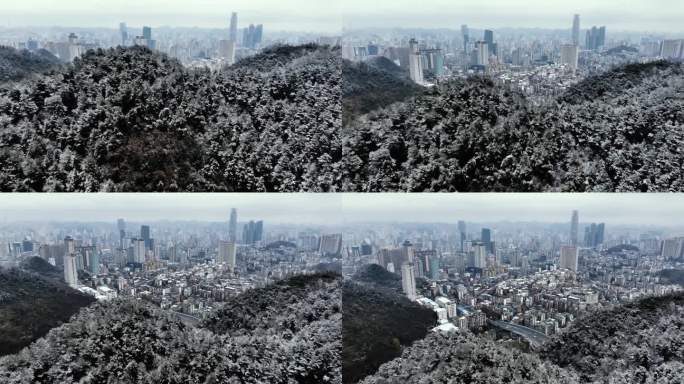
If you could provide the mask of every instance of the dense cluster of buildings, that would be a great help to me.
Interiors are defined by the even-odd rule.
[[[70,229],[57,229],[56,234],[71,233],[58,242],[48,240],[38,241],[28,236],[22,241],[9,241],[0,248],[0,266],[19,266],[23,260],[37,256],[63,271],[64,282],[103,301],[120,296],[129,296],[144,299],[183,315],[200,318],[231,297],[250,288],[263,285],[293,275],[317,271],[321,264],[333,265],[340,262],[342,239],[341,233],[323,233],[319,230],[313,230],[294,232],[286,227],[270,235],[264,233],[264,223],[260,220],[246,221],[240,234],[237,209],[231,209],[227,227],[207,225],[196,230],[191,224],[175,228],[172,224],[153,226],[143,224],[131,231],[125,219],[118,219],[115,227],[98,228],[85,225]]]
[[[495,329],[503,335],[525,338],[528,332],[534,342],[560,331],[585,312],[606,308],[650,295],[663,295],[683,288],[662,279],[660,273],[663,269],[684,267],[684,237],[670,238],[654,232],[641,233],[637,236],[617,232],[607,236],[605,223],[580,223],[579,211],[572,211],[569,225],[562,228],[539,227],[533,231],[520,228],[497,229],[486,226],[479,227],[477,232],[469,231],[464,220],[451,227],[437,226],[419,229],[399,228],[390,230],[366,229],[359,235],[352,233],[344,237],[361,244],[347,247],[344,251],[344,274],[350,276],[365,263],[376,263],[389,271],[401,276],[401,290],[407,298],[435,311],[439,323],[435,331],[452,331],[467,329],[478,331]]]
[[[166,54],[177,59],[189,67],[206,67],[217,70],[227,65],[231,65],[240,59],[257,53],[268,45],[279,44],[299,44],[315,42],[330,45],[338,44],[339,37],[296,32],[275,32],[266,39],[263,24],[251,24],[243,28],[238,27],[238,13],[232,12],[226,30],[212,29],[159,27],[154,29],[149,26],[144,26],[140,29],[131,28],[126,22],[121,22],[117,29],[93,28],[20,28],[2,31],[0,35],[0,45],[33,51],[44,49],[50,52],[64,62],[71,62],[90,49],[135,46],[143,46]]]
[[[353,61],[363,61],[381,56],[389,59],[407,71],[414,82],[427,86],[453,78],[485,73],[502,82],[518,85],[529,95],[551,96],[584,77],[622,63],[631,62],[645,62],[662,58],[684,59],[683,39],[675,40],[665,38],[643,37],[639,40],[620,36],[608,41],[606,26],[593,26],[585,30],[582,38],[580,15],[574,15],[571,30],[562,37],[555,31],[539,31],[536,35],[528,31],[504,31],[498,35],[492,30],[476,31],[463,24],[459,32],[438,30],[423,33],[422,38],[415,36],[407,37],[400,31],[381,33],[377,31],[348,31],[344,39],[342,50],[343,57]]]

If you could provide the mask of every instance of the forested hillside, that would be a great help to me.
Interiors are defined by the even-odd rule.
[[[95,299],[71,288],[60,279],[61,272],[38,258],[24,264],[21,269],[6,269],[0,268],[0,355],[16,353],[37,339],[46,335],[48,331],[66,321],[83,307],[93,303]]]
[[[583,382],[610,382],[615,384],[640,383],[657,383],[670,384],[681,383],[684,378],[684,293],[680,293],[661,297],[651,297],[610,310],[592,314],[576,321],[569,330],[556,337],[546,345],[541,356],[563,367],[571,368],[578,372]]]
[[[353,276],[353,280],[360,283],[369,284],[397,290],[401,290],[401,277],[397,274],[388,271],[380,265],[372,263],[373,264],[367,264],[361,267]]]
[[[340,276],[331,272],[324,272],[319,274],[298,276],[272,284],[262,289],[248,291],[227,303],[211,317],[203,322],[202,326],[216,333],[232,335],[250,333],[260,329],[260,332],[282,336],[295,334],[310,324],[335,317],[341,314],[341,294],[340,290],[341,280]]]
[[[401,356],[381,366],[377,373],[361,381],[364,384],[436,383],[465,384],[530,384],[578,384],[577,378],[573,373],[543,361],[537,356],[510,349],[487,339],[468,333],[454,333],[446,334],[433,332],[404,351]]]
[[[11,47],[0,46],[0,84],[9,81],[16,81],[49,71],[58,69],[61,65],[59,59],[46,50],[40,50],[33,52],[26,50],[17,50]]]
[[[70,322],[53,330],[45,337],[18,354],[0,358],[0,383],[61,383],[70,382],[147,383],[308,383],[341,383],[340,351],[341,347],[339,288],[340,278],[325,274],[294,278],[264,289],[256,289],[246,296],[237,296],[228,306],[239,313],[251,309],[262,314],[253,313],[236,327],[222,328],[218,334],[206,328],[188,327],[170,313],[133,300],[118,300],[105,304],[97,304],[83,310]],[[292,332],[278,332],[281,325],[267,320],[262,324],[259,319],[274,319],[281,315],[299,318],[305,309],[292,303],[303,294],[307,298],[315,293],[316,287],[321,290],[319,300],[327,300],[326,315],[312,318]],[[277,298],[291,303],[260,305],[269,301],[254,302],[255,297],[275,294],[279,291]],[[275,333],[269,331],[271,323],[276,329]],[[219,316],[228,314],[224,310]]]
[[[353,62],[343,59],[342,66],[342,96],[344,125],[348,125],[351,121],[361,115],[391,104],[421,94],[423,89],[410,80],[408,73],[388,59],[383,57],[377,57],[364,62]]]
[[[20,269],[29,272],[33,272],[41,275],[44,277],[50,278],[62,281],[64,277],[64,272],[49,263],[40,257],[34,256],[26,259],[22,261],[20,265]]]
[[[436,325],[437,319],[433,311],[410,301],[402,294],[392,289],[385,288],[380,284],[359,283],[347,280],[343,287],[343,312],[342,329],[343,345],[342,354],[344,383],[355,383],[366,376],[375,372],[380,365],[399,356],[403,348],[426,336],[430,329]],[[388,282],[388,278],[381,281]]]
[[[659,297],[650,297],[609,310],[590,313],[574,322],[569,329],[555,336],[544,345],[540,353],[526,353],[507,347],[484,336],[476,336],[467,332],[445,334],[441,333],[431,333],[404,350],[400,357],[382,365],[377,372],[360,382],[364,384],[435,383],[473,384],[482,383],[550,383],[671,384],[683,383],[684,377],[684,293]]]
[[[486,78],[470,78],[437,86],[421,97],[367,114],[351,124],[348,135],[344,139],[344,189],[361,191],[684,191],[684,156],[679,149],[684,141],[684,75],[681,63],[658,62],[647,64],[630,64],[581,82],[544,106],[533,105],[515,90],[495,85]]]
[[[275,47],[219,73],[185,69],[175,60],[141,47],[89,51],[61,73],[0,88],[0,189],[7,191],[329,191],[339,185],[339,176],[334,170],[342,155],[339,129],[341,125],[339,51],[325,47],[306,46],[302,47]]]

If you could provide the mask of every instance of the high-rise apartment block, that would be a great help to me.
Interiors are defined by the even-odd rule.
[[[577,70],[579,62],[579,47],[574,44],[565,44],[561,46],[561,64],[565,65],[568,69],[574,72]]]
[[[568,269],[577,272],[578,270],[578,260],[579,250],[577,246],[562,246],[560,250],[560,256],[559,267],[564,269]]]
[[[572,44],[578,47],[579,47],[580,41],[580,16],[579,14],[575,14],[573,18],[572,33]]]
[[[229,33],[229,40],[233,42],[233,43],[237,43],[238,18],[237,12],[233,12],[231,16],[230,22]]]
[[[570,245],[574,246],[578,245],[578,225],[579,227],[578,211],[573,209],[572,214],[571,220],[570,237]]]
[[[228,235],[228,240],[234,242],[238,241],[237,240],[237,210],[234,208],[232,208],[230,214],[229,224]]]
[[[235,242],[229,241],[219,241],[217,263],[221,264],[225,264],[233,270],[235,269],[236,263],[236,246]]]
[[[413,301],[417,298],[416,290],[415,275],[415,271],[413,263],[406,263],[401,266],[402,285],[403,291],[409,299]]]
[[[423,72],[422,59],[420,54],[417,40],[411,39],[409,43],[409,72],[411,80],[418,84],[424,84],[423,76]]]

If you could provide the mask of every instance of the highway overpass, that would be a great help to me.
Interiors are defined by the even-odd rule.
[[[496,320],[488,320],[489,324],[496,327],[507,331],[522,337],[527,340],[530,345],[533,349],[536,349],[550,339],[545,334],[530,328],[520,325],[502,321]]]
[[[201,321],[201,319],[197,317],[191,315],[173,311],[170,312],[175,316],[182,322],[187,325],[192,326],[197,326]]]

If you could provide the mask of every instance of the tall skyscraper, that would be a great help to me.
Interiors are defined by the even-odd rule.
[[[342,234],[330,234],[326,235],[322,235],[320,239],[319,252],[324,255],[331,256],[337,256],[340,254],[342,247]]]
[[[589,226],[585,227],[585,233],[584,242],[587,247],[597,247],[604,242],[605,223],[596,224],[592,222]]]
[[[100,261],[98,251],[97,251],[94,246],[88,253],[87,251],[88,259],[89,257],[88,264],[89,270],[91,274],[95,275],[99,274]]]
[[[179,261],[178,255],[179,256],[178,251],[179,253],[178,246],[174,243],[172,243],[168,250],[168,260],[175,263]]]
[[[577,272],[578,270],[578,255],[579,249],[575,246],[562,246],[560,250],[560,258],[559,267],[564,269],[568,269]]]
[[[579,14],[575,14],[573,19],[572,32],[572,44],[577,45],[575,46],[579,47],[580,41],[579,43],[580,35],[580,16]]]
[[[232,242],[236,242],[237,240],[237,212],[236,208],[232,208],[230,214],[229,227],[228,240]]]
[[[74,288],[78,288],[77,265],[77,258],[74,240],[70,237],[66,237],[64,241],[65,245],[65,254],[63,259],[64,267],[64,273],[65,281],[70,287]]]
[[[413,301],[417,298],[416,290],[415,275],[415,271],[413,263],[406,263],[401,266],[402,285],[403,291],[409,299]]]
[[[74,288],[78,288],[77,268],[76,261],[77,258],[75,254],[71,253],[64,256],[64,271],[65,281],[70,287]]]
[[[494,41],[494,32],[491,30],[485,30],[484,33],[484,41],[487,45],[488,49],[488,54],[491,55],[496,55],[497,53],[497,46],[495,42]]]
[[[234,43],[237,43],[238,18],[237,12],[233,12],[231,16],[230,22],[229,39],[231,41]]]
[[[75,254],[76,251],[75,246],[75,242],[71,237],[67,236],[64,241],[65,255],[65,256],[71,254]]]
[[[249,27],[243,30],[243,46],[245,47],[254,49],[259,47],[262,41],[263,35],[263,24],[256,25],[250,24]]]
[[[484,41],[479,41],[475,43],[476,52],[474,52],[475,56],[474,64],[478,66],[486,68],[489,64],[489,56],[490,54],[489,49],[489,45]]]
[[[484,33],[484,41],[489,44],[492,44],[494,41],[494,35],[492,30],[485,30]]]
[[[121,22],[119,27],[121,38],[121,44],[122,46],[126,46],[128,42],[128,31],[126,23],[122,22]]]
[[[255,29],[254,43],[254,47],[261,44],[263,39],[263,24],[258,24]]]
[[[465,221],[458,221],[458,226],[460,245],[460,251],[463,252],[464,250],[465,243],[466,239],[466,225]]]
[[[150,236],[150,227],[147,225],[142,225],[141,227],[140,236],[144,242],[146,249],[152,249],[152,244]]]
[[[411,80],[418,84],[423,84],[423,72],[421,55],[420,54],[417,40],[411,39],[409,43],[409,72]]]
[[[474,242],[472,246],[472,259],[469,263],[469,267],[479,268],[482,269],[486,267],[486,261],[488,249],[486,244],[482,242]]]
[[[243,244],[253,244],[257,242],[262,240],[263,236],[263,221],[259,221],[255,222],[253,221],[248,222],[243,228]]]
[[[684,238],[678,237],[679,238],[667,239],[663,240],[662,245],[661,256],[667,260],[676,259],[682,256],[684,252]]]
[[[589,30],[587,30],[586,37],[585,45],[588,50],[597,50],[601,47],[605,46],[606,34],[606,26],[599,27],[594,26]]]
[[[493,251],[491,233],[491,229],[487,228],[482,228],[481,233],[481,241],[484,245],[487,253],[492,253]]]
[[[133,251],[133,262],[143,264],[146,260],[146,254],[145,239],[132,239]]]
[[[603,244],[604,241],[605,225],[604,223],[599,223],[597,227],[596,244],[596,245]]]
[[[219,241],[217,263],[222,264],[226,264],[234,271],[236,264],[236,247],[235,242],[229,241]]]
[[[463,42],[463,50],[466,55],[468,54],[469,35],[469,31],[468,26],[464,24],[464,25],[461,26],[461,30]]]
[[[679,39],[677,40],[664,40],[661,45],[660,56],[664,58],[675,59],[680,58],[684,58],[684,39]]]
[[[235,63],[235,42],[228,40],[219,40],[219,57],[223,59],[227,65],[231,65]]]
[[[151,40],[152,38],[152,31],[151,27],[145,26],[143,28],[143,33],[142,35],[144,39]]]
[[[117,220],[117,227],[119,235],[119,249],[123,249],[124,248],[125,228],[125,223],[124,219],[121,218]]]
[[[578,211],[573,209],[572,214],[571,222],[570,237],[570,244],[574,246],[578,246]]]
[[[579,59],[579,49],[577,45],[573,44],[563,44],[561,47],[561,64],[566,65],[566,68],[573,72],[577,71]]]
[[[261,221],[257,221],[255,225],[254,238],[254,242],[261,241],[263,238],[263,221],[259,220]]]
[[[432,280],[438,280],[440,277],[440,261],[439,257],[435,254],[429,256],[429,275]]]

